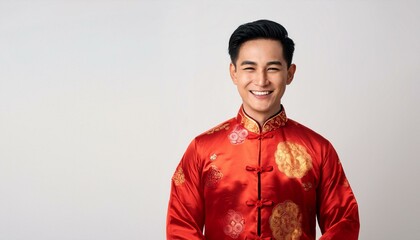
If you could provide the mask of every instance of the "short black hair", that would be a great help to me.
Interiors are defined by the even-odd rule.
[[[228,48],[230,57],[233,64],[236,65],[236,61],[238,56],[241,45],[245,42],[250,40],[259,39],[267,39],[278,40],[282,44],[283,48],[284,57],[287,63],[287,66],[290,67],[292,61],[295,45],[292,39],[288,37],[288,33],[286,29],[280,24],[273,21],[267,20],[257,20],[257,21],[246,23],[238,27],[232,34],[229,40],[229,46]]]

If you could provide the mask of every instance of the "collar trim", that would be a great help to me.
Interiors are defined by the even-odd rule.
[[[288,120],[283,106],[281,106],[281,111],[275,115],[271,117],[263,124],[262,131],[260,126],[259,123],[252,118],[246,114],[242,106],[240,109],[238,113],[237,118],[238,122],[242,125],[249,131],[257,134],[269,132],[279,128],[285,125],[287,121]]]

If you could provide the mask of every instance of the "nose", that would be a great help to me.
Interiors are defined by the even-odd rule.
[[[256,75],[255,77],[254,84],[258,86],[264,86],[268,85],[269,81],[268,82],[268,77],[266,71],[259,71]]]

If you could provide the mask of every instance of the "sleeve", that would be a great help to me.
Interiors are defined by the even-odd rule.
[[[193,140],[190,144],[180,162],[172,178],[171,189],[167,217],[167,222],[166,229],[167,239],[174,240],[192,240],[205,239],[203,235],[204,217],[204,204],[202,188],[200,187],[201,183],[200,174],[201,176],[200,160],[197,153],[196,140]]]
[[[323,164],[321,168],[321,180],[320,185],[317,191],[317,200],[318,210],[317,214],[319,226],[322,233],[320,240],[334,239],[349,240],[358,239],[359,229],[360,227],[357,202],[350,186],[348,182],[338,156],[331,144],[329,142],[327,151],[323,160]]]

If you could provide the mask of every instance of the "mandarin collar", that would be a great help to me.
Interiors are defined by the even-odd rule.
[[[285,125],[287,121],[287,117],[283,106],[281,106],[281,111],[275,115],[266,120],[262,127],[262,131],[258,122],[246,114],[243,108],[243,106],[242,105],[237,115],[237,121],[245,128],[249,131],[258,134],[266,133],[267,132],[272,131]]]

